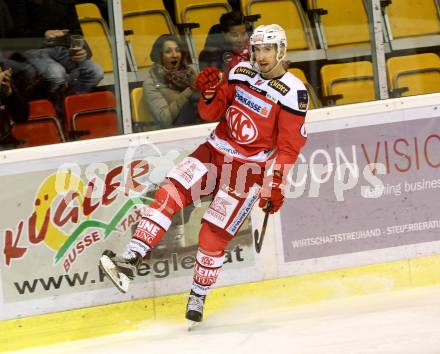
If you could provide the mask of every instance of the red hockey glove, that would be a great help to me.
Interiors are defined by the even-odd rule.
[[[196,80],[196,87],[201,93],[204,99],[208,100],[212,99],[215,95],[217,89],[222,82],[224,76],[222,72],[218,68],[214,67],[207,67],[199,73]]]
[[[263,181],[263,185],[260,194],[260,198],[259,205],[265,212],[268,211],[272,214],[278,211],[281,207],[284,201],[283,188],[283,181],[282,174],[278,171],[274,171],[274,175],[265,177]],[[268,205],[272,205],[269,210]]]

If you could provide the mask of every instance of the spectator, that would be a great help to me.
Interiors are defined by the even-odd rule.
[[[12,77],[12,69],[9,68],[4,70],[0,66],[0,150],[10,149],[18,146],[19,143],[12,134],[12,129],[13,123],[21,123],[26,121],[29,116],[29,108],[28,104],[22,95],[14,88]]]
[[[172,35],[166,34],[159,37],[153,45],[150,55],[150,57],[154,64],[147,70],[146,77],[143,86],[143,93],[144,103],[148,111],[156,124],[161,128],[166,128],[174,126],[193,124],[201,122],[198,117],[196,106],[198,97],[193,88],[195,77],[195,70],[187,64],[187,54],[179,38]]]
[[[210,30],[204,48],[199,56],[199,65],[201,70],[208,66],[216,67],[223,71],[227,72],[233,67],[240,62],[249,60],[248,44],[249,40],[248,31],[248,26],[244,15],[239,11],[232,11],[221,16],[220,23],[213,26]]]
[[[43,88],[42,78],[38,74],[35,68],[29,63],[26,60],[20,53],[7,51],[3,53],[0,49],[0,66],[12,69],[12,79],[17,90],[28,100],[41,98],[41,91]]]
[[[38,73],[44,78],[48,85],[49,92],[54,95],[64,95],[70,93],[83,93],[90,92],[99,82],[103,77],[103,72],[99,65],[90,60],[92,54],[86,42],[84,43],[84,47],[77,50],[70,50],[70,35],[82,35],[73,0],[8,0],[9,8],[15,22],[14,31],[16,37],[30,38],[29,50],[25,52],[26,59],[36,68]]]

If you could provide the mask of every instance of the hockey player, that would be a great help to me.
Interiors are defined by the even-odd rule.
[[[276,213],[284,202],[283,189],[286,174],[293,164],[306,140],[304,123],[308,102],[307,92],[301,81],[285,70],[284,66],[287,44],[285,32],[279,25],[257,26],[250,39],[250,62],[239,63],[230,72],[227,80],[217,68],[207,67],[197,76],[196,85],[202,94],[197,108],[202,118],[211,122],[219,121],[217,127],[205,142],[169,172],[161,187],[157,190],[154,201],[146,210],[134,233],[125,253],[118,255],[106,250],[100,260],[101,267],[120,290],[125,292],[143,258],[163,237],[170,225],[173,215],[182,208],[207,195],[212,196],[212,201],[203,217],[199,238],[199,246],[195,261],[193,282],[187,305],[186,318],[199,323],[202,319],[205,297],[217,278],[225,257],[225,249],[230,241],[236,234],[258,198],[260,207],[271,213]]]

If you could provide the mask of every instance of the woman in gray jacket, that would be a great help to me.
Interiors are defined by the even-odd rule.
[[[147,75],[143,85],[143,96],[144,104],[154,123],[160,128],[167,128],[182,125],[202,123],[197,113],[196,104],[198,98],[196,91],[193,87],[196,74],[193,68],[188,65],[186,59],[187,56],[178,37],[167,34],[159,37],[153,45],[150,55],[151,59],[154,63],[147,71]]]

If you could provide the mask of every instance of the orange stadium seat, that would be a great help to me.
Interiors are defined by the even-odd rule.
[[[36,100],[34,101],[30,101],[29,104],[29,111],[30,119],[44,118],[49,117],[53,118],[57,118],[57,114],[54,106],[52,102],[48,100]]]
[[[387,60],[388,85],[392,96],[408,96],[440,92],[440,57],[434,53],[419,54],[394,57]]]
[[[241,0],[241,7],[243,12],[247,15],[260,15],[260,17],[255,23],[255,25],[276,23],[283,27],[286,32],[289,51],[296,50],[302,50],[315,49],[316,47],[311,28],[308,18],[298,0]]]
[[[111,50],[109,29],[106,23],[102,18],[101,14],[95,4],[87,3],[82,4],[77,4],[76,9],[83,34],[92,52],[92,59],[102,67],[104,73],[108,73],[113,72],[112,54]]]
[[[131,106],[132,118],[133,126],[139,131],[146,131],[155,130],[159,128],[153,121],[150,111],[145,106],[143,99],[143,87],[136,87],[131,92]]]
[[[26,123],[15,124],[13,127],[13,134],[18,140],[24,142],[19,146],[23,147],[27,147],[51,144],[65,142],[60,124],[53,104],[47,100],[29,101],[29,119]]]
[[[334,104],[345,104],[370,101],[375,100],[375,95],[373,71],[372,63],[368,61],[353,62],[340,64],[329,64],[322,67],[320,72],[322,84],[323,98]]]
[[[440,3],[436,0],[419,0],[415,1],[405,0],[393,0],[389,5],[385,7],[384,13],[385,15],[388,35],[391,40],[391,46],[393,50],[419,47],[438,46],[440,42]]]
[[[364,1],[360,0],[307,0],[308,11],[312,14],[316,29],[320,47],[326,50],[328,58],[339,58],[360,56],[369,54],[371,50],[370,45],[369,20]]]
[[[224,13],[232,11],[232,9],[227,0],[216,0],[212,1],[206,0],[175,0],[175,7],[176,21],[179,27],[184,29],[188,45],[192,53],[193,61],[197,61],[196,59],[203,48],[208,32],[213,25],[218,24],[221,16]],[[190,26],[190,24],[197,24],[199,27]]]
[[[123,23],[126,40],[130,43],[137,68],[144,68],[150,66],[152,63],[149,55],[154,42],[161,34],[175,34],[176,32],[172,21],[161,0],[122,0]]]
[[[119,129],[118,118],[116,112],[116,100],[114,94],[108,91],[101,91],[92,93],[75,95],[69,96],[65,98],[65,110],[67,121],[67,126],[74,138],[86,139],[110,136],[119,134]]]

